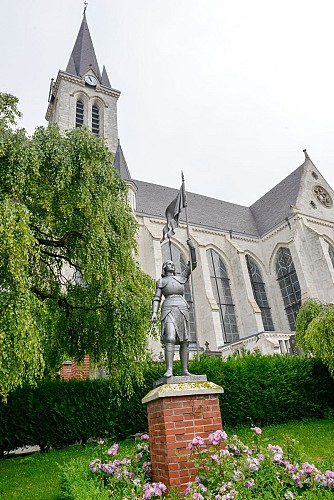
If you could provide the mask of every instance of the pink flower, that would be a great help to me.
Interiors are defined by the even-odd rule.
[[[195,436],[192,440],[192,441],[188,443],[187,448],[190,450],[197,446],[201,446],[205,444],[205,442],[203,438],[199,436]]]
[[[117,453],[119,446],[118,444],[115,444],[113,445],[109,448],[107,453],[109,454],[107,455],[113,455],[114,457]]]
[[[208,437],[209,441],[214,445],[218,445],[219,443],[224,442],[227,440],[227,435],[225,431],[221,430],[218,430],[213,433],[211,433]]]
[[[310,464],[307,462],[306,462],[302,464],[302,470],[308,474],[310,474],[315,470],[315,466],[311,464]]]
[[[143,434],[140,439],[143,440],[149,440],[149,435],[147,434]]]
[[[186,484],[188,485],[187,486],[184,492],[184,495],[188,495],[190,493],[191,489],[191,487],[192,483],[190,482]]]
[[[230,452],[226,449],[222,449],[220,452],[220,455],[223,456],[230,456]]]
[[[89,463],[90,470],[94,473],[98,471],[99,469],[100,464],[101,464],[99,459],[96,459]]]
[[[214,461],[218,464],[220,463],[219,460],[218,456],[216,454],[212,454],[214,455],[210,455],[212,456],[210,457],[212,461]]]
[[[295,470],[295,466],[289,462],[287,462],[286,461],[285,466],[288,472],[294,472]]]
[[[258,427],[252,427],[251,430],[252,430],[258,435],[262,434],[262,429]]]

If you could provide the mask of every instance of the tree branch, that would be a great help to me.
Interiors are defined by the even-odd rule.
[[[70,266],[77,270],[81,272],[81,271],[80,267],[72,262],[69,258],[65,256],[60,254],[56,254],[43,249],[41,252],[42,253],[50,257],[54,257],[56,259],[62,259],[69,263]]]
[[[102,309],[106,309],[106,306],[85,307],[83,306],[76,305],[70,304],[66,298],[51,294],[38,289],[34,287],[30,289],[33,293],[43,300],[51,299],[56,301],[57,302],[59,306],[64,307],[68,309],[75,310],[92,311],[96,311]]]
[[[66,246],[69,241],[72,237],[76,237],[82,240],[83,236],[83,235],[77,231],[67,231],[61,238],[57,239],[50,239],[40,238],[36,236],[37,241],[42,245],[56,247],[62,247]],[[40,233],[45,234],[35,226],[33,224],[31,227]]]

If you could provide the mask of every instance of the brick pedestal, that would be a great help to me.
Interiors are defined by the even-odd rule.
[[[196,436],[207,438],[209,433],[222,428],[222,423],[219,405],[218,394],[223,392],[222,388],[210,382],[190,382],[175,384],[165,384],[151,391],[141,402],[147,403],[153,482],[163,482],[169,489],[173,487],[183,492],[188,482],[195,480],[196,470],[188,460],[189,452],[186,445]]]

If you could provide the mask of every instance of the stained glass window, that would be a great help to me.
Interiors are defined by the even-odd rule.
[[[296,271],[294,265],[290,250],[287,248],[280,248],[277,255],[276,262],[276,272],[282,295],[286,313],[288,318],[290,328],[291,332],[295,330],[295,322],[296,316],[301,304],[301,291]]]
[[[248,270],[253,292],[254,297],[261,311],[263,326],[265,331],[274,331],[274,326],[269,305],[265,288],[265,284],[262,277],[260,270],[255,261],[250,255],[246,255],[246,259]]]
[[[235,307],[232,298],[230,283],[225,264],[224,264],[223,260],[217,252],[210,248],[207,253],[211,282],[214,296],[219,308],[221,325],[223,334],[224,343],[232,343],[238,341],[239,337],[235,313]]]
[[[177,274],[183,272],[187,264],[182,253],[180,252],[179,248],[172,244],[170,249],[169,244],[162,245],[162,256],[164,262],[170,260],[174,261],[175,266],[175,270]],[[189,306],[189,324],[190,342],[196,342],[195,322],[194,315],[194,309],[193,302],[189,280],[185,283],[184,292],[184,296]]]

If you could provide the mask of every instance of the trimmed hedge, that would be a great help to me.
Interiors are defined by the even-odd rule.
[[[334,404],[334,382],[325,366],[318,359],[294,356],[273,356],[248,355],[239,358],[229,359],[225,362],[220,358],[214,358],[202,357],[200,362],[193,362],[191,367],[193,372],[207,374],[208,379],[224,388],[224,393],[220,398],[220,402],[223,424],[228,427],[237,427],[251,424],[259,426],[286,422],[290,420],[300,420],[304,418],[322,418],[328,414],[333,414]]]
[[[124,398],[119,402],[111,379],[62,382],[58,381],[42,381],[34,388],[26,386],[13,392],[8,398],[8,403],[0,403],[0,453],[28,445],[40,445],[43,451],[49,447],[58,448],[81,441],[85,443],[88,438],[106,437],[119,440],[147,429],[146,406],[142,405],[141,400],[151,389],[154,381],[162,377],[164,365],[160,363],[152,363],[145,371],[144,385],[136,387],[134,395],[129,399]],[[334,412],[334,382],[325,366],[317,359],[292,356],[273,356],[247,355],[240,358],[224,361],[220,358],[210,358],[202,355],[200,362],[193,360],[190,364],[190,369],[193,373],[206,374],[209,380],[223,387],[225,392],[220,397],[220,402],[224,427],[235,427],[252,424],[260,426],[305,418],[321,418]],[[176,362],[176,373],[180,372],[180,365]]]

